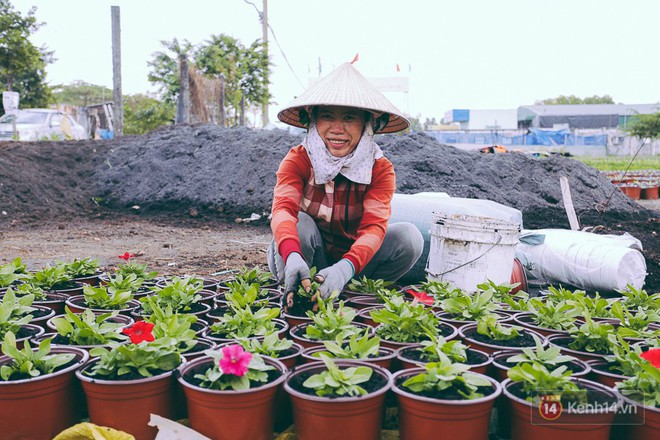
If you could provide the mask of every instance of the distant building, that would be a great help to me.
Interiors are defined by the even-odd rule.
[[[443,122],[446,124],[457,125],[459,130],[514,130],[518,128],[518,111],[515,109],[475,110],[471,109],[453,109],[444,114]]]
[[[580,129],[603,129],[624,128],[634,119],[636,114],[652,114],[660,111],[660,104],[579,104],[577,105],[528,105],[519,107],[517,117],[520,128],[567,129],[573,130]]]

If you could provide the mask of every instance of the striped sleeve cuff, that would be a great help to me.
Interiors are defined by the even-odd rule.
[[[284,261],[285,265],[288,257],[291,253],[296,252],[303,256],[300,246],[299,242],[292,238],[283,240],[281,243],[278,250]]]

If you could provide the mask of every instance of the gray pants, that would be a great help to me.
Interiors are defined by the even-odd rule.
[[[364,276],[370,279],[382,279],[386,281],[396,281],[411,269],[423,252],[424,240],[422,234],[412,223],[401,222],[399,223],[389,224],[382,244],[371,260],[359,274],[355,274],[355,278]],[[312,267],[316,267],[317,271],[327,267],[335,262],[329,260],[324,251],[324,244],[319,230],[313,219],[307,213],[299,212],[297,228],[304,260]],[[269,246],[267,254],[269,269],[281,283],[284,279],[284,263],[273,240]]]

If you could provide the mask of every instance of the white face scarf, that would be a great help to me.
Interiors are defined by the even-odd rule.
[[[314,172],[316,184],[324,184],[330,182],[340,173],[351,181],[362,184],[371,184],[372,171],[375,160],[384,156],[380,148],[375,142],[372,125],[372,117],[369,116],[360,140],[354,151],[343,157],[334,157],[328,150],[317,129],[315,120],[310,121],[308,132],[302,143],[306,150],[311,161]]]

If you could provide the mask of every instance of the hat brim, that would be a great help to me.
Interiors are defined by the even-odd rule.
[[[377,116],[386,113],[390,116],[386,125],[376,128],[375,133],[394,133],[407,129],[410,125],[408,119],[379,91],[349,63],[345,63],[311,86],[307,90],[277,114],[278,119],[286,124],[306,129],[308,125],[300,120],[300,112],[316,106],[342,106],[362,109],[373,113]]]

